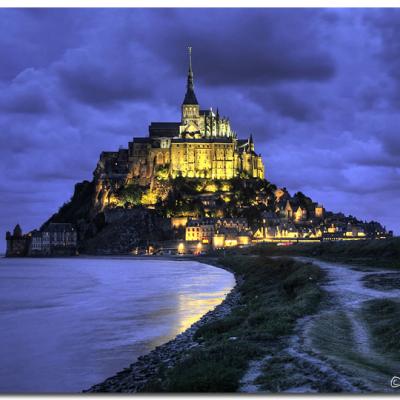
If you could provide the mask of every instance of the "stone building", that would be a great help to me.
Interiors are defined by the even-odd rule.
[[[21,228],[19,224],[17,224],[14,229],[12,235],[8,230],[6,233],[6,241],[7,245],[6,250],[6,257],[17,257],[26,256],[28,252],[30,241],[30,234],[23,234]]]
[[[292,199],[288,193],[281,194],[284,192],[279,188],[275,193],[276,199],[276,206],[275,213],[281,217],[288,220],[292,220],[296,222],[301,222],[314,219],[317,220],[321,220],[324,216],[325,211],[322,205],[314,202],[304,203],[306,202],[300,203],[297,199],[293,198]]]
[[[74,227],[69,223],[51,223],[39,231],[36,230],[31,233],[31,241],[29,249],[29,255],[45,256],[50,255],[58,255],[62,256],[67,255],[75,255],[77,252],[77,233]]]
[[[239,139],[231,127],[229,119],[220,115],[219,110],[201,109],[194,91],[194,80],[191,59],[191,52],[189,52],[189,67],[186,92],[181,108],[181,117],[179,122],[152,122],[149,127],[149,137],[137,137],[130,142],[127,149],[121,149],[116,152],[102,152],[94,174],[98,185],[98,191],[100,196],[114,186],[122,185],[128,182],[136,182],[142,185],[149,185],[154,177],[158,175],[174,178],[178,176],[191,178],[226,179],[231,179],[235,177],[252,178],[264,178],[264,167],[260,153],[256,153],[252,135],[247,139]]]
[[[77,233],[74,227],[69,223],[52,223],[40,230],[35,230],[27,234],[23,234],[19,225],[15,226],[13,234],[6,232],[7,249],[6,254],[7,257],[17,256],[15,257],[32,256],[68,256],[77,254]]]
[[[214,248],[235,247],[233,246],[249,245],[251,241],[251,234],[246,218],[201,218],[199,219],[193,219],[189,220],[186,227],[185,238],[186,242],[198,242],[204,244],[210,245]]]
[[[203,218],[201,219],[195,219],[189,220],[186,227],[185,236],[185,240],[188,242],[194,241],[198,241],[204,243],[211,243],[215,230],[216,224],[216,220],[213,218]]]
[[[251,242],[250,232],[246,231],[241,231],[236,228],[221,228],[213,235],[212,246],[215,249],[219,249],[228,247],[245,246],[249,245]]]

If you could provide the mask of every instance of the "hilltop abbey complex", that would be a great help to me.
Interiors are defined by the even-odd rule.
[[[91,254],[184,254],[200,254],[209,250],[267,242],[290,244],[299,242],[355,240],[389,237],[393,234],[376,221],[364,222],[354,217],[325,210],[323,206],[300,192],[291,195],[286,188],[280,188],[265,179],[264,165],[260,154],[256,153],[252,135],[240,140],[231,127],[229,119],[210,109],[200,109],[195,92],[190,47],[186,92],[182,103],[180,122],[151,122],[147,137],[134,137],[127,147],[111,152],[102,152],[94,172],[93,180],[77,183],[71,200],[38,229],[24,234],[18,224],[12,232],[6,232],[7,256],[58,256],[73,255],[81,252]]]
[[[247,140],[238,139],[237,135],[231,128],[229,118],[221,117],[218,110],[214,112],[211,108],[207,110],[200,109],[194,90],[194,82],[191,58],[191,48],[189,48],[189,67],[187,79],[187,87],[181,109],[181,120],[177,122],[152,122],[149,127],[149,137],[136,137],[129,144],[128,149],[121,149],[116,152],[102,152],[95,174],[99,178],[103,177],[112,178],[124,177],[129,181],[135,181],[141,185],[149,184],[156,173],[161,171],[169,177],[175,178],[179,176],[190,178],[203,178],[225,180],[237,177],[248,178],[264,178],[264,167],[261,155],[256,153],[252,135]]]

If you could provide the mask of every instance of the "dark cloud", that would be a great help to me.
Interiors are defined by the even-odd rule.
[[[132,58],[127,60],[125,50],[119,46],[111,51],[106,50],[98,52],[97,57],[91,52],[85,49],[74,50],[69,53],[64,61],[60,63],[55,67],[57,75],[60,79],[63,87],[75,98],[80,101],[94,105],[100,106],[109,104],[119,101],[127,101],[137,99],[147,99],[155,94],[153,90],[153,77],[148,75],[144,67],[140,61],[136,61]],[[140,74],[134,72],[136,67],[141,70]]]
[[[385,135],[385,140],[384,138],[383,144],[384,148],[389,156],[392,156],[389,158],[394,158],[398,161],[397,162],[396,166],[400,168],[400,135],[398,130],[395,132],[391,132],[391,134]]]
[[[298,121],[309,122],[320,118],[320,112],[322,108],[322,104],[318,105],[309,101],[308,96],[303,92],[299,94],[296,94],[289,90],[279,90],[267,88],[263,90],[252,90],[248,97],[263,107],[266,112],[276,111],[281,117],[288,117]]]
[[[3,112],[29,114],[39,114],[46,113],[48,110],[47,98],[43,92],[41,87],[34,82],[30,82],[24,85],[16,84],[11,84],[10,86],[0,93],[0,108]]]
[[[392,87],[387,89],[390,94],[393,106],[399,109],[400,107],[400,9],[387,9],[385,10],[381,10],[371,14],[367,14],[365,18],[366,23],[370,25],[373,29],[374,34],[378,37],[382,44],[381,48],[377,51],[377,55],[381,57],[384,62],[383,65],[385,71],[389,76],[393,78],[392,83]]]
[[[67,9],[5,9],[1,9],[0,44],[2,64],[0,70],[0,80],[11,80],[27,68],[45,68],[62,55],[67,47],[80,46],[82,30],[90,18],[90,10],[82,10],[78,13]]]
[[[194,57],[200,81],[208,85],[233,85],[237,86],[270,84],[281,81],[324,81],[332,78],[335,73],[334,59],[318,40],[318,32],[308,20],[318,21],[322,13],[318,11],[306,10],[299,11],[287,10],[248,9],[238,12],[232,9],[216,10],[188,10],[172,13],[169,17],[180,29],[167,29],[157,40],[156,46],[165,59],[169,61],[176,71],[182,71],[182,63],[183,59],[181,49],[190,44],[195,48]],[[154,44],[154,38],[150,43]]]

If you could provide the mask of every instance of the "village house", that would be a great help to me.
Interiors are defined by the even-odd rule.
[[[77,233],[71,223],[51,223],[40,231],[36,230],[31,233],[31,241],[29,251],[29,255],[35,256],[60,255],[75,255],[77,247]]]
[[[185,234],[185,238],[186,242],[199,242],[203,244],[212,244],[214,248],[232,247],[238,245],[247,245],[251,243],[251,237],[247,220],[244,218],[202,218],[200,219],[193,219],[188,221]]]
[[[244,231],[240,231],[235,228],[220,228],[214,235],[212,239],[212,245],[214,249],[226,248],[227,247],[246,246],[251,243],[251,239],[250,232]]]
[[[12,235],[8,231],[6,235],[7,245],[7,249],[6,256],[68,256],[77,254],[77,233],[74,227],[69,223],[50,223],[47,226],[40,230],[35,230],[23,236],[21,228],[17,224]]]
[[[185,233],[185,240],[189,242],[194,241],[201,242],[206,244],[211,242],[215,231],[215,227],[216,221],[214,218],[203,218],[199,219],[194,219],[188,221]]]

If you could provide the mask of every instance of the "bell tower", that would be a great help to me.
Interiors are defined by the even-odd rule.
[[[182,105],[182,124],[187,128],[191,127],[190,131],[196,128],[192,125],[198,126],[199,118],[199,106],[194,90],[194,83],[192,65],[192,48],[188,46],[189,62],[189,67],[187,81],[187,88],[185,96]]]

